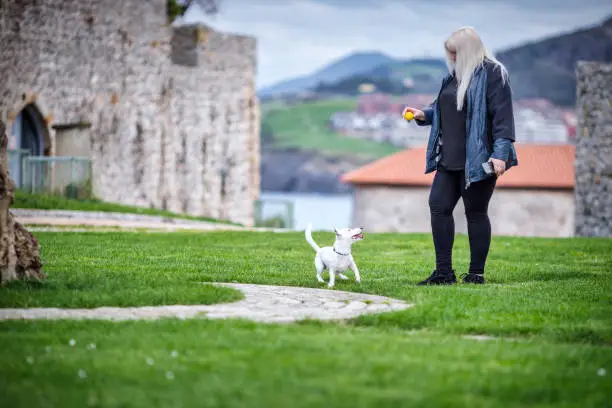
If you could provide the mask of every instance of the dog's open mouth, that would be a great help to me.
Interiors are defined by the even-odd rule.
[[[354,239],[364,239],[364,237],[363,233],[359,233],[354,235],[351,237]]]

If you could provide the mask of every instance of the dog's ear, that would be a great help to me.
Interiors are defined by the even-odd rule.
[[[333,230],[336,235],[339,235],[339,232],[337,228],[335,227],[334,226]]]

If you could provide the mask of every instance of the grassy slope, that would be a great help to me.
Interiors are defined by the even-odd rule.
[[[275,146],[287,148],[315,149],[327,154],[357,154],[371,158],[378,158],[394,153],[400,149],[388,143],[382,143],[346,137],[331,131],[327,128],[327,123],[332,113],[339,111],[353,111],[357,104],[352,100],[326,100],[328,101],[306,102],[292,106],[267,109],[263,108],[263,121],[273,129],[275,140]]]
[[[147,208],[131,206],[106,202],[94,199],[88,200],[80,200],[72,199],[56,195],[33,194],[20,191],[15,191],[15,200],[11,208],[47,210],[63,210],[86,211],[126,213],[146,215],[161,216],[171,218],[175,218],[213,222],[224,222],[212,218],[191,216],[184,214],[179,214],[168,211],[151,208]]]
[[[395,296],[416,303],[415,308],[391,314],[359,318],[347,325],[308,323],[287,327],[239,322],[177,321],[112,323],[104,322],[0,322],[0,387],[9,406],[150,406],[309,406],[396,406],[413,402],[416,406],[581,406],[604,406],[612,397],[609,377],[612,370],[612,258],[610,239],[546,239],[494,238],[488,272],[489,285],[422,288],[413,285],[430,271],[434,256],[430,238],[424,235],[372,234],[354,248],[364,283],[338,282],[338,288]],[[60,305],[196,303],[203,299],[201,281],[232,281],[319,287],[314,278],[312,252],[299,233],[278,234],[234,232],[204,234],[38,233],[49,279],[42,287],[19,285],[0,289],[1,307],[30,305]],[[455,256],[458,271],[466,270],[468,258],[466,237],[457,237]],[[465,333],[497,335],[518,339],[477,342],[458,337]],[[330,233],[314,233],[320,245],[331,242]],[[607,368],[607,375],[598,376],[599,368]],[[219,300],[234,293],[212,295]],[[78,377],[79,369],[88,373],[85,379]],[[67,344],[70,338],[78,342],[73,348]],[[171,358],[171,350],[177,350],[180,356]],[[95,342],[95,351],[85,347]],[[144,363],[151,356],[154,365]]]

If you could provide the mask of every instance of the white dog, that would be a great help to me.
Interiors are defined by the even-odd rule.
[[[306,240],[316,252],[315,260],[314,261],[317,273],[317,280],[322,283],[324,282],[322,276],[324,269],[329,270],[330,278],[328,285],[331,289],[335,284],[336,273],[339,278],[345,280],[349,279],[344,273],[349,267],[354,273],[356,282],[360,283],[360,275],[358,269],[351,253],[351,248],[353,243],[364,239],[363,232],[363,227],[359,228],[355,228],[333,229],[336,236],[334,245],[321,248],[316,244],[312,237],[312,226],[310,223],[305,230],[305,236]]]

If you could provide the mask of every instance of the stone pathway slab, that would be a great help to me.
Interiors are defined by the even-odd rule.
[[[183,305],[132,307],[123,308],[115,307],[103,307],[91,309],[60,309],[56,308],[0,309],[0,320],[45,319],[87,319],[110,320],[132,320],[170,318],[186,319],[200,317],[205,317],[213,319],[242,318],[265,323],[288,323],[306,319],[325,320],[346,320],[360,315],[404,310],[413,306],[400,300],[374,295],[333,290],[295,287],[229,283],[213,283],[217,285],[238,289],[244,293],[244,299],[237,302],[211,305]]]
[[[144,229],[170,231],[258,231],[284,232],[289,230],[266,228],[255,228],[239,226],[230,224],[201,221],[150,215],[123,213],[87,211],[57,210],[14,209],[12,207],[11,211],[17,220],[25,225],[64,226],[79,228],[83,226],[92,227],[113,227],[125,229]],[[70,232],[67,228],[61,232]]]

